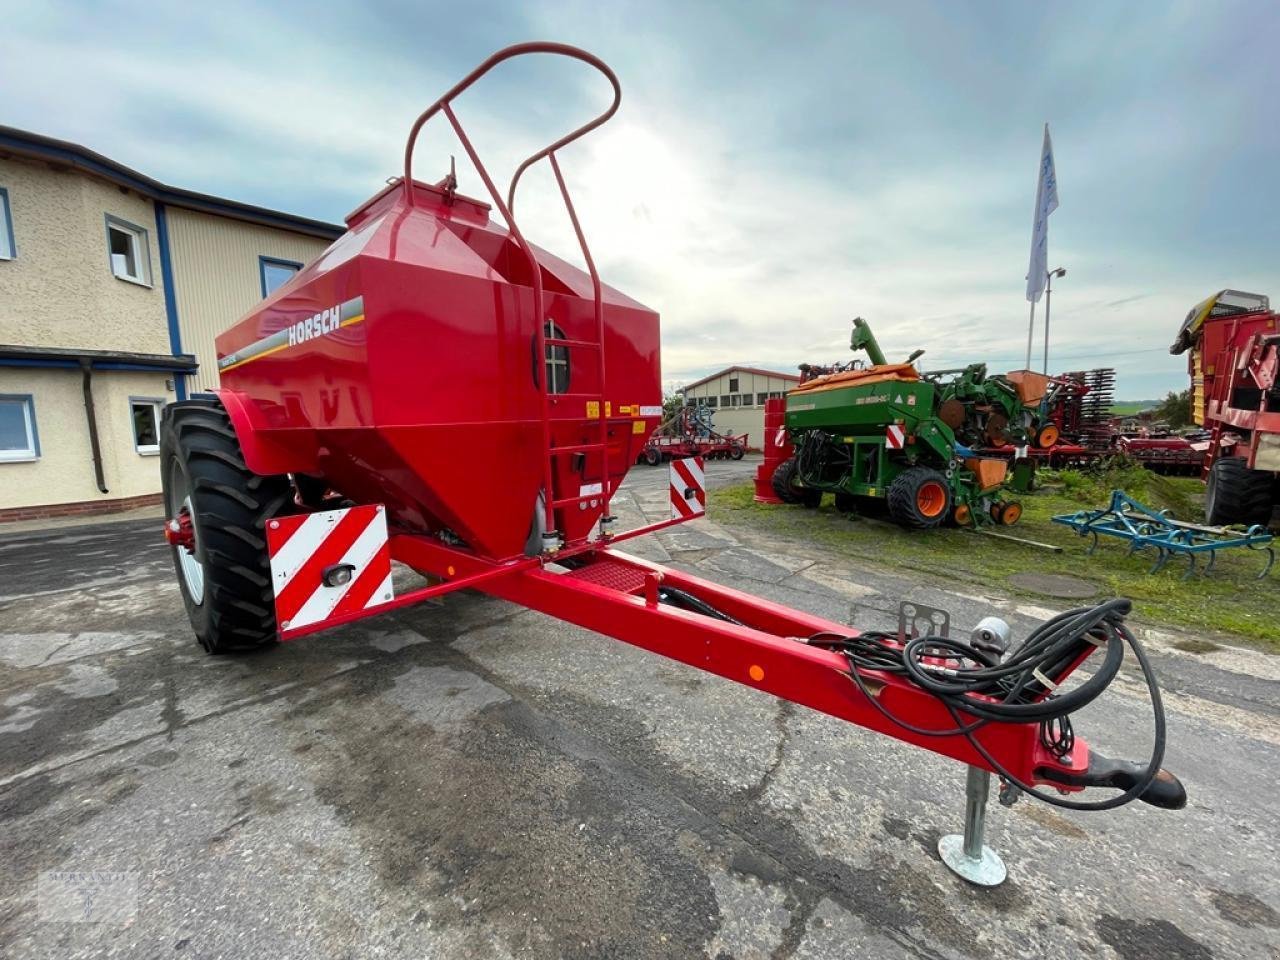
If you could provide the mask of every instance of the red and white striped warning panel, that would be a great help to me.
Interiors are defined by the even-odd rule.
[[[672,517],[686,519],[704,515],[706,499],[705,492],[704,465],[702,457],[675,459],[670,462],[670,496]]]
[[[268,522],[267,539],[277,618],[281,631],[293,630],[345,614],[371,609],[392,599],[391,561],[384,508],[378,504],[279,518]]]
[[[902,425],[894,423],[888,426],[886,433],[886,445],[888,449],[895,450],[900,450],[904,448],[905,444],[905,429]]]

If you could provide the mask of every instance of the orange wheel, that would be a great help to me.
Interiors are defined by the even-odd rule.
[[[1037,434],[1035,440],[1037,447],[1043,449],[1047,449],[1051,447],[1058,441],[1060,434],[1057,426],[1053,424],[1047,424],[1040,429]]]
[[[968,526],[972,519],[972,512],[969,504],[958,504],[953,511],[953,519],[956,524],[962,526]]]
[[[1016,524],[1023,513],[1022,505],[1015,501],[994,504],[991,508],[991,515],[997,524],[1008,526]]]
[[[918,489],[916,495],[916,506],[921,515],[930,519],[937,517],[946,509],[948,498],[946,488],[938,481],[929,481],[922,484]]]

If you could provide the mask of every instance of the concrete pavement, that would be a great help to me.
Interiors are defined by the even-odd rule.
[[[960,829],[965,771],[955,763],[505,603],[470,592],[244,657],[207,658],[193,642],[155,520],[0,536],[0,955],[8,957],[926,957],[1271,958],[1280,955],[1280,858],[1272,792],[1280,747],[1280,662],[1247,649],[1188,654],[1163,635],[1147,636],[1168,697],[1170,767],[1186,782],[1192,802],[1178,814],[1134,804],[1114,813],[1075,814],[1028,801],[989,811],[989,838],[1011,869],[1004,887],[978,891],[948,873],[935,855],[938,835]],[[833,564],[819,553],[710,519],[663,532],[631,546],[632,551],[861,628],[892,626],[901,597],[949,608],[958,632],[995,610],[1021,635],[1049,612],[1000,595],[977,596],[899,575]],[[1079,715],[1076,728],[1111,756],[1144,757],[1148,733],[1140,679],[1125,673],[1111,696]],[[666,470],[636,467],[619,504],[624,523],[666,514]],[[709,463],[712,484],[744,477],[754,464]],[[67,888],[99,900],[50,920]]]

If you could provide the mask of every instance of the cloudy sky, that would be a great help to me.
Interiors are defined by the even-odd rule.
[[[892,358],[923,346],[933,368],[986,359],[997,369],[1021,366],[1028,320],[1024,289],[1042,124],[1051,123],[1062,204],[1050,221],[1050,265],[1068,267],[1054,296],[1051,368],[1117,367],[1122,398],[1148,398],[1186,384],[1185,367],[1165,350],[1190,305],[1226,286],[1280,295],[1280,3],[965,3],[948,0],[886,3],[444,2],[138,4],[0,1],[0,122],[78,142],[168,183],[337,222],[397,171],[406,131],[418,111],[487,54],[511,41],[553,39],[585,46],[615,67],[623,85],[623,107],[609,126],[563,154],[563,164],[605,279],[663,313],[664,377],[672,385],[736,362],[792,370],[799,362],[844,359],[851,317],[868,317]],[[510,64],[458,103],[458,112],[495,174],[605,103],[605,83],[579,64],[544,59]],[[532,238],[564,255],[576,249],[545,172],[522,187],[521,225]],[[420,141],[417,171],[435,180],[457,150],[443,125]],[[479,195],[481,183],[460,161],[462,189]]]

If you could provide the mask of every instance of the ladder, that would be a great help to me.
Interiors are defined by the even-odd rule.
[[[541,545],[543,555],[553,555],[565,545],[562,519],[565,511],[592,500],[603,500],[600,535],[607,540],[611,522],[610,503],[612,495],[608,453],[609,405],[607,398],[602,285],[556,156],[556,151],[606,122],[619,109],[621,87],[613,71],[596,56],[570,45],[547,42],[533,42],[510,46],[486,59],[417,118],[406,143],[403,185],[407,206],[414,207],[412,153],[421,129],[436,113],[444,113],[529,265],[536,322],[535,350],[542,362],[535,365],[540,402],[542,464]],[[611,104],[597,116],[526,159],[515,169],[505,202],[450,106],[453,100],[499,63],[519,56],[538,53],[553,54],[579,60],[597,69],[610,83],[613,93]],[[525,170],[545,157],[551,166],[593,284],[594,337],[572,339],[555,336],[548,314],[540,264],[513,216],[515,192]],[[598,393],[553,393],[547,379],[548,349],[575,349],[594,352],[598,363]],[[557,458],[581,455],[587,458],[598,453],[601,466],[600,492],[559,491],[555,484]],[[552,437],[553,408],[562,401],[584,404],[581,418],[559,418],[556,422],[596,423],[599,438],[595,442],[555,445]]]

